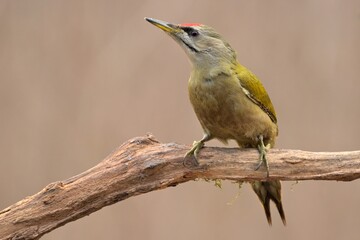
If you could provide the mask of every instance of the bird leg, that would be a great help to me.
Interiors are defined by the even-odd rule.
[[[189,157],[193,156],[195,160],[196,165],[199,165],[198,160],[198,155],[200,151],[200,150],[204,145],[205,142],[211,140],[212,138],[212,137],[209,133],[205,133],[203,137],[200,141],[194,141],[193,146],[186,154],[184,158],[184,164],[187,157]]]
[[[259,159],[259,163],[255,169],[256,171],[261,167],[264,163],[267,171],[267,177],[269,177],[269,167],[268,162],[266,156],[268,149],[269,151],[270,145],[271,144],[264,145],[263,136],[261,135],[260,134],[259,139],[258,150],[260,155]]]

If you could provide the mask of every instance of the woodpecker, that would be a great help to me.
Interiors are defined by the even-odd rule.
[[[266,156],[268,149],[274,146],[278,132],[277,119],[274,107],[264,87],[258,78],[249,70],[238,62],[236,53],[227,41],[211,27],[197,23],[174,24],[151,18],[144,19],[164,31],[180,45],[190,60],[192,68],[188,85],[188,92],[191,103],[204,132],[202,139],[194,142],[193,146],[185,157],[193,156],[197,164],[199,152],[206,142],[212,139],[217,139],[225,143],[229,140],[235,140],[240,148],[257,148],[259,152],[259,163],[254,170],[258,170],[264,164],[269,177],[269,168]],[[251,183],[252,188],[263,205],[268,223],[272,224],[270,208],[270,200],[274,202],[284,225],[287,225],[281,199],[281,184],[279,180],[262,182],[256,181]]]

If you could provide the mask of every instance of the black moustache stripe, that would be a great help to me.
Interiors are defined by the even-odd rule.
[[[180,40],[192,51],[198,53],[199,51],[193,47],[191,46],[182,39]]]

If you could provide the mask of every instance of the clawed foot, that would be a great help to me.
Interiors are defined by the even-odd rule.
[[[204,143],[212,138],[210,134],[205,134],[201,140],[199,141],[194,141],[193,146],[190,151],[187,152],[184,157],[184,166],[186,166],[186,160],[190,158],[191,156],[195,161],[195,165],[198,166],[199,164],[198,159],[198,155],[201,149],[202,148],[204,147]]]
[[[269,144],[265,146],[263,140],[263,135],[259,136],[259,141],[258,150],[260,155],[259,159],[259,163],[255,169],[256,170],[257,170],[264,164],[266,168],[267,172],[267,177],[269,177],[269,169],[268,162],[266,156],[268,149],[269,151],[270,145],[271,144]]]
[[[200,165],[199,164],[198,159],[198,155],[200,151],[200,149],[204,146],[204,142],[200,141],[194,141],[193,146],[190,151],[187,152],[184,157],[184,165],[186,165],[185,162],[187,158],[193,157],[196,166]]]

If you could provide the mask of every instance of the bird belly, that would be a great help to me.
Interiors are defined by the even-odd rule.
[[[212,81],[206,81],[189,83],[189,96],[195,112],[205,132],[210,133],[213,137],[225,142],[229,139],[235,139],[240,147],[256,147],[259,135],[263,135],[266,144],[269,143],[273,145],[277,132],[277,128],[276,124],[272,122],[268,115],[258,106],[247,97],[240,87],[238,81],[234,81],[231,79],[215,79]]]

